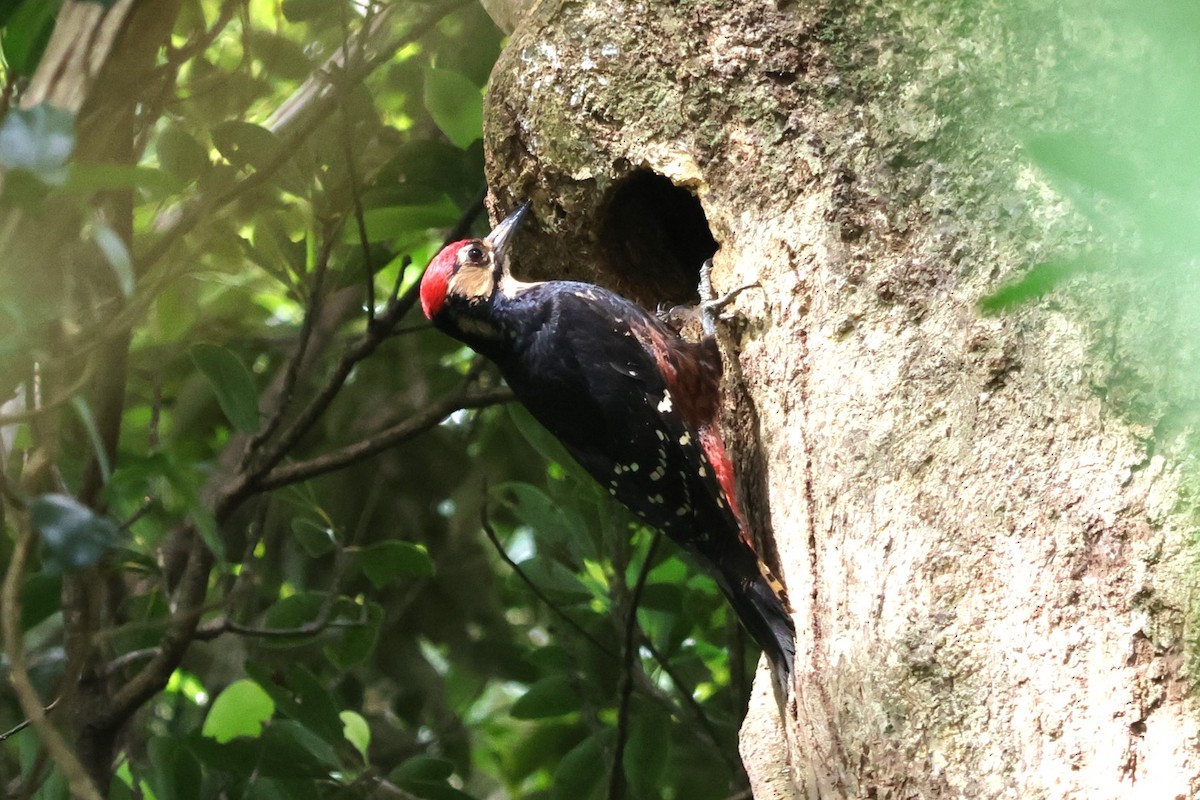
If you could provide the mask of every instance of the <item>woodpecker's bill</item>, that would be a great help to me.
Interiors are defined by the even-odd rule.
[[[784,694],[794,659],[794,628],[781,599],[781,588],[757,555],[736,502],[732,468],[717,426],[722,365],[715,341],[688,342],[640,306],[598,286],[574,281],[521,282],[509,274],[506,254],[509,242],[531,205],[526,202],[485,237],[447,245],[429,264],[420,287],[422,309],[434,325],[496,363],[516,396],[610,494],[688,551],[714,578],[739,617],[767,655]]]

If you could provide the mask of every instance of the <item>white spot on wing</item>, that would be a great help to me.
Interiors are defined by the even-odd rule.
[[[658,411],[665,414],[671,412],[673,409],[672,399],[669,391],[664,391],[664,395],[657,407]]]

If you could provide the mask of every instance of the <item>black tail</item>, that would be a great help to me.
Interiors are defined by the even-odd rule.
[[[756,571],[752,576],[741,577],[740,585],[734,592],[726,591],[726,595],[742,623],[765,653],[771,665],[776,684],[782,697],[786,699],[794,666],[795,648],[795,630],[791,619],[781,600],[764,577]]]
[[[776,684],[783,698],[787,697],[795,656],[795,628],[783,602],[759,569],[758,556],[739,539],[725,545],[719,554],[693,552],[708,568],[743,625],[765,653],[771,665]]]

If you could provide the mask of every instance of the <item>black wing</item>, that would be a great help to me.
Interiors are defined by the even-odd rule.
[[[744,624],[770,657],[779,681],[792,670],[794,635],[790,618],[759,566],[757,554],[741,539],[739,525],[692,423],[697,406],[717,400],[679,395],[695,389],[696,381],[680,381],[671,363],[689,347],[646,311],[615,294],[588,284],[549,282],[530,288],[514,299],[523,320],[539,319],[498,363],[518,398],[611,495],[691,553],[717,582]],[[665,353],[663,347],[683,350]]]

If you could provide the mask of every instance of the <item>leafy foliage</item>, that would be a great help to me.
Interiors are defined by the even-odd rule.
[[[0,120],[0,449],[4,467],[2,565],[16,602],[0,610],[20,634],[5,641],[4,678],[29,677],[28,691],[0,691],[0,730],[19,727],[33,705],[62,701],[49,715],[80,762],[49,749],[41,731],[25,727],[0,741],[0,782],[13,796],[67,797],[69,783],[88,771],[104,796],[173,798],[262,797],[598,797],[625,785],[628,797],[723,798],[740,786],[734,741],[750,660],[714,585],[687,565],[619,512],[522,410],[494,407],[509,397],[490,371],[412,312],[419,270],[450,232],[482,231],[481,91],[502,40],[479,6],[306,0],[185,0],[162,42],[122,41],[123,55],[147,54],[136,82],[101,75],[83,117],[23,96],[48,44],[60,4],[20,0],[0,6],[8,103]],[[637,603],[634,649],[625,668],[625,621]]]

